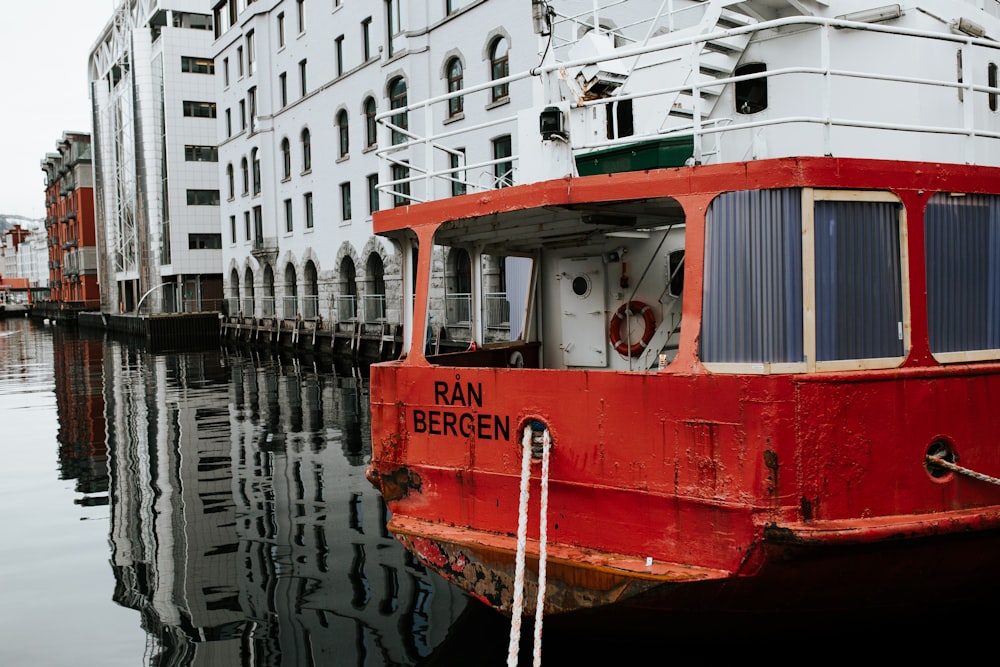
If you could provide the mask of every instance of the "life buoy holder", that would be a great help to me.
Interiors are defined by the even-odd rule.
[[[630,357],[639,357],[651,341],[656,329],[655,314],[650,306],[639,301],[634,300],[622,304],[612,317],[609,327],[609,340],[619,354]],[[640,316],[644,319],[644,330],[640,340],[631,344],[622,339],[621,326],[629,316],[633,317]]]

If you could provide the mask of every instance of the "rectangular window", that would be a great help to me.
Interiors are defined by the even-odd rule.
[[[393,192],[393,206],[397,207],[406,205],[410,203],[410,198],[409,167],[405,164],[393,164],[391,169],[393,184],[392,188]]]
[[[285,222],[286,232],[293,232],[293,214],[292,199],[284,199],[284,208]]]
[[[377,188],[378,184],[378,174],[371,174],[367,176],[368,196],[368,205],[369,213],[373,213],[379,209],[379,193]]]
[[[257,110],[256,87],[250,87],[248,90],[248,111],[250,128],[251,132],[255,131],[255,121],[257,114]]]
[[[340,183],[341,212],[342,216],[342,220],[347,221],[351,220],[351,191],[350,182]]]
[[[367,17],[361,22],[362,36],[363,62],[367,62],[372,56],[371,31],[372,17]]]
[[[304,0],[297,0],[296,6],[297,8],[297,22],[298,32],[301,33],[305,31],[306,21],[305,11],[304,4]]]
[[[247,64],[249,75],[254,75],[256,67],[255,46],[255,32],[252,30],[246,32],[246,42]]]
[[[251,215],[249,211],[244,211],[245,237],[245,241],[251,241],[252,237]]]
[[[313,228],[313,197],[312,193],[305,193],[303,197],[304,203],[305,225],[307,229]]]
[[[307,93],[307,80],[306,76],[307,60],[303,58],[299,63],[300,91],[300,96],[304,97]]]
[[[214,146],[185,145],[185,161],[208,162],[218,162],[218,149]]]
[[[192,233],[188,235],[189,243],[189,249],[193,250],[212,249],[221,249],[222,245],[221,238],[221,234],[206,234]]]
[[[240,126],[241,130],[245,130],[247,126],[246,111],[246,101],[242,99],[239,102],[239,106]]]
[[[457,196],[466,194],[467,190],[465,181],[466,177],[465,171],[461,168],[466,164],[465,152],[465,148],[458,148],[455,153],[449,153],[449,157],[450,167],[453,171],[448,175],[451,180],[451,192],[452,196]]]
[[[287,83],[287,74],[283,72],[279,74],[279,85],[280,105],[283,109],[288,104]]]
[[[400,0],[386,0],[386,19],[387,33],[388,55],[392,56],[398,51],[401,45],[401,41],[396,39],[402,34],[401,7]]]
[[[278,44],[279,48],[284,47],[285,45],[285,17],[283,12],[277,15],[277,30]]]
[[[343,44],[344,36],[340,34],[335,40],[335,48],[336,72],[338,76],[342,75],[344,70],[343,61]]]
[[[218,206],[220,202],[220,195],[219,190],[201,189],[189,189],[186,191],[187,205],[195,205]]]
[[[236,216],[230,216],[230,233],[231,243],[236,243]]]
[[[238,77],[241,78],[244,76],[244,68],[243,47],[238,45],[237,50],[237,65]]]
[[[256,247],[261,248],[264,246],[262,207],[260,206],[253,207],[254,227],[254,243]]]
[[[225,111],[225,116],[226,134],[227,138],[232,136],[232,123],[231,110],[227,108]]]
[[[183,101],[183,115],[187,117],[216,118],[216,104],[212,102],[188,101]]]
[[[700,355],[705,363],[748,364],[759,372],[790,372],[893,367],[901,363],[908,345],[908,312],[904,295],[907,273],[905,261],[905,217],[898,199],[889,193],[814,190],[803,189],[727,192],[715,198],[706,217],[705,275]]]
[[[512,144],[510,135],[506,135],[493,140],[493,159],[498,161],[494,163],[494,187],[505,187],[513,184],[513,165],[512,161],[508,160],[512,155]]]
[[[209,74],[215,74],[214,60],[209,58],[200,58],[185,56],[181,56],[181,71],[186,73]]]
[[[944,362],[969,361],[1000,358],[1000,196],[954,193],[937,193],[928,202],[924,215],[929,347],[937,360]]]
[[[230,80],[229,59],[227,56],[224,60],[223,75],[224,73],[224,84],[227,88],[230,84]]]

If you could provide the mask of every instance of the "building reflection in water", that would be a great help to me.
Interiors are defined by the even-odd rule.
[[[370,454],[366,382],[291,362],[267,361],[215,352],[200,354],[148,354],[116,343],[105,348],[104,369],[111,498],[112,561],[117,581],[115,601],[138,611],[150,640],[146,661],[161,665],[414,665],[440,644],[466,605],[466,597],[416,564],[385,530],[387,507],[363,476]]]

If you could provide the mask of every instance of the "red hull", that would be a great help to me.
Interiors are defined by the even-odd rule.
[[[925,323],[922,214],[925,191],[988,192],[1000,182],[999,170],[817,158],[615,175],[523,186],[485,196],[407,208],[406,223],[426,242],[440,221],[539,206],[668,195],[685,205],[687,225],[684,318],[678,357],[659,373],[489,368],[488,351],[428,360],[417,350],[407,359],[370,368],[374,458],[368,475],[380,487],[394,517],[389,527],[424,562],[495,608],[511,608],[522,429],[534,419],[547,425],[553,442],[549,490],[547,610],[559,612],[614,603],[684,609],[785,609],[843,605],[865,594],[882,598],[994,583],[998,577],[988,566],[1000,553],[1000,487],[958,474],[931,475],[924,459],[933,442],[946,440],[966,465],[986,475],[1000,476],[1000,431],[994,411],[1000,391],[1000,363],[939,364],[930,356]],[[711,373],[697,360],[705,206],[717,192],[762,187],[866,188],[892,191],[904,203],[909,227],[911,344],[903,365],[893,369],[765,375]],[[528,541],[528,597],[532,596],[537,542]],[[398,211],[380,217],[378,228],[386,232],[402,220]],[[935,566],[943,561],[958,577],[932,581]],[[538,472],[534,472],[531,516],[537,516]],[[425,277],[417,282],[418,295],[429,289]],[[538,535],[537,522],[528,524],[528,538]]]

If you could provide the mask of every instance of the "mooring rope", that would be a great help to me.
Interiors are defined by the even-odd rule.
[[[986,475],[958,465],[947,460],[942,457],[928,454],[925,459],[929,464],[942,467],[947,469],[987,483],[1000,486],[1000,479]]]
[[[511,613],[511,626],[507,665],[511,667],[517,667],[520,642],[524,596],[524,584],[528,515],[529,485],[531,474],[532,443],[533,437],[532,424],[527,424],[522,439],[522,460],[518,515],[517,546],[516,545],[514,592]],[[541,667],[541,632],[545,593],[548,489],[549,464],[551,443],[549,433],[546,428],[542,437],[542,460],[540,513],[539,524],[539,552],[538,581],[533,648],[533,667]]]

